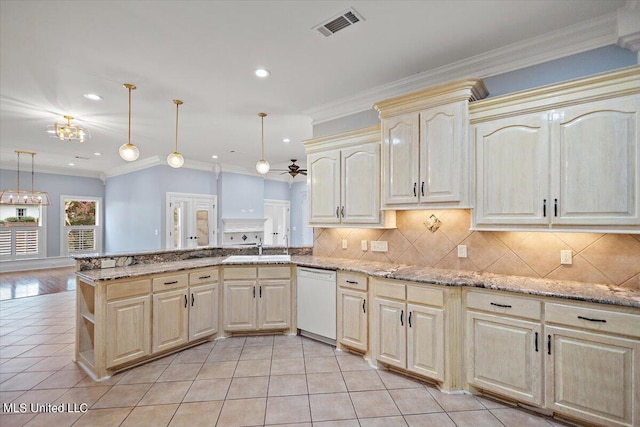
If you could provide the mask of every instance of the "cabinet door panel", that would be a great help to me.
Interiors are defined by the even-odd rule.
[[[464,130],[462,124],[466,114],[466,103],[446,105],[420,112],[420,175],[419,194],[421,202],[451,202],[460,201],[461,195],[462,174],[466,169],[462,150],[467,146],[463,138]]]
[[[256,303],[257,305],[256,294],[257,290],[255,281],[233,281],[224,283],[224,329],[230,331],[234,331],[255,330],[257,326],[256,317]]]
[[[338,341],[343,345],[366,352],[368,349],[368,342],[367,299],[367,293],[339,288],[338,296],[338,313],[339,317],[338,322],[339,332]]]
[[[565,109],[555,121],[553,130],[554,142],[557,147],[553,152],[559,153],[557,158],[552,160],[552,164],[557,165],[552,171],[552,188],[558,189],[553,196],[559,203],[557,215],[553,217],[553,222],[560,224],[609,224],[613,225],[628,224],[640,224],[638,200],[639,133],[638,122],[638,96],[591,103]]]
[[[340,150],[334,150],[321,153],[308,155],[308,181],[310,198],[309,203],[309,221],[312,223],[339,223],[340,189]]]
[[[477,170],[476,179],[477,186],[476,207],[473,212],[476,224],[548,224],[552,204],[548,196],[549,181],[548,174],[549,132],[545,113],[536,115],[504,119],[478,125],[474,129],[475,133],[476,163]],[[546,199],[546,212],[544,207]]]
[[[640,383],[640,373],[638,373],[640,344],[636,341],[556,327],[545,327],[545,333],[551,336],[551,355],[547,355],[546,369],[547,383],[546,405],[559,412],[602,425],[616,425],[625,426],[638,425],[640,412],[640,394],[638,390]]]
[[[383,169],[383,189],[384,204],[418,203],[417,191],[419,164],[419,122],[417,113],[411,113],[384,120],[383,125],[384,162]]]
[[[445,346],[444,327],[444,310],[426,307],[412,304],[407,304],[408,317],[407,322],[407,369],[416,373],[438,380],[444,380],[444,350]]]
[[[138,359],[151,353],[151,296],[141,296],[107,303],[106,366],[108,368]]]
[[[343,212],[341,212],[341,223],[378,223],[380,219],[380,206],[379,202],[380,186],[379,166],[380,162],[379,144],[371,143],[342,150],[341,168],[342,182],[341,186]]]
[[[189,312],[189,341],[196,340],[214,334],[218,331],[219,297],[219,286],[215,284],[189,288],[191,296]]]
[[[289,280],[272,280],[259,283],[258,291],[258,325],[259,329],[287,329],[290,325],[290,314],[291,310],[290,297],[290,289],[291,285]]]
[[[481,388],[516,398],[520,401],[536,405],[542,405],[542,360],[543,344],[540,324],[536,323],[472,312],[467,312],[467,382]],[[538,340],[536,347],[536,333]]]
[[[188,342],[188,314],[187,293],[186,289],[166,292],[153,295],[153,341],[152,348],[154,353],[162,351],[182,345]]]
[[[375,331],[377,335],[378,353],[377,360],[400,368],[406,368],[406,330],[405,326],[406,318],[406,312],[404,303],[376,298],[377,320],[377,327]]]

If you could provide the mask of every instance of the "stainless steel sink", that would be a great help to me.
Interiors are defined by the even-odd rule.
[[[230,256],[223,261],[223,264],[232,263],[249,263],[272,262],[291,262],[291,255],[236,255],[234,256]]]

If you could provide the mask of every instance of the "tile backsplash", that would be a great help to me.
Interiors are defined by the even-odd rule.
[[[640,289],[640,235],[628,234],[533,232],[493,232],[469,230],[470,210],[451,210],[425,211],[397,211],[397,229],[382,230],[377,229],[315,228],[313,254],[319,256],[383,261],[448,269],[467,270],[544,278],[620,285],[629,288]],[[388,241],[388,252],[371,252],[369,245],[372,240]],[[573,254],[573,265],[560,265],[560,251],[570,249]],[[457,258],[457,245],[467,245],[468,258]],[[433,213],[441,222],[438,229],[428,220]],[[368,251],[361,250],[361,240],[368,240]],[[342,249],[342,239],[347,239],[347,249]]]

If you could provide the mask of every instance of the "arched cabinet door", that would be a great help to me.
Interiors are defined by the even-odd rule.
[[[419,146],[419,113],[409,113],[383,120],[383,129],[384,163],[382,168],[383,172],[383,205],[418,203],[419,161],[420,157]]]
[[[325,152],[310,154],[308,157],[308,181],[310,198],[309,203],[309,222],[313,225],[314,223],[321,224],[331,224],[340,222],[340,150],[330,150]]]

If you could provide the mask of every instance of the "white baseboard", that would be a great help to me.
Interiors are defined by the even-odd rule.
[[[73,258],[65,257],[47,257],[49,258],[28,259],[24,260],[0,261],[0,272],[4,273],[21,271],[34,270],[53,268],[66,267],[75,266],[75,261]]]

